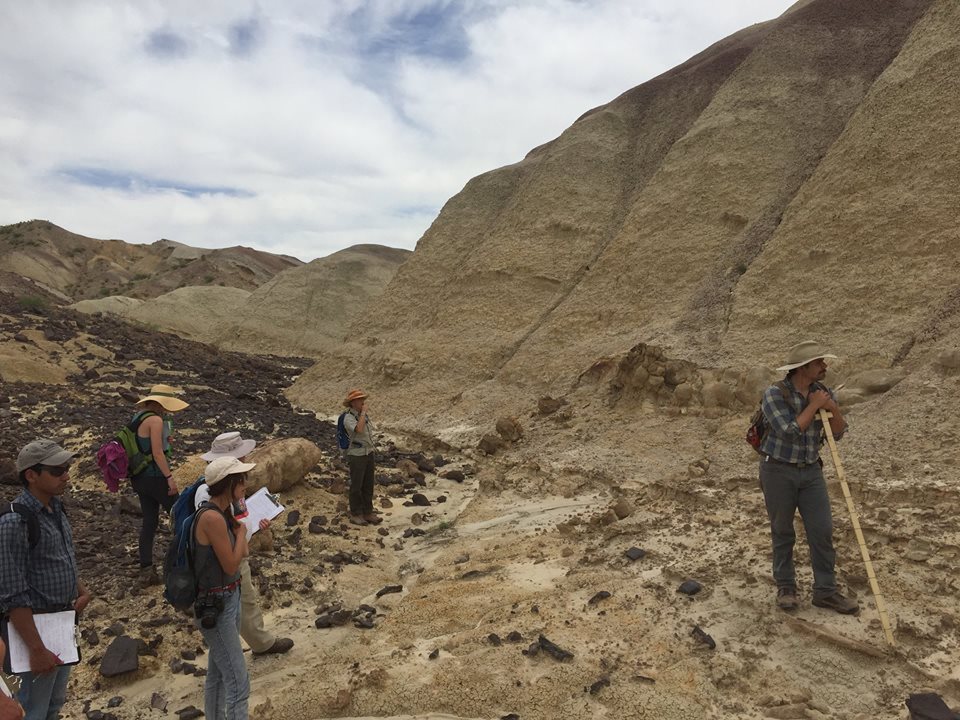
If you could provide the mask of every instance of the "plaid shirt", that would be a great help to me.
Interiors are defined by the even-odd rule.
[[[818,413],[805,431],[801,433],[797,418],[808,403],[808,398],[795,389],[788,377],[783,382],[790,390],[789,397],[785,398],[780,383],[770,386],[764,393],[762,401],[762,411],[770,427],[761,444],[761,453],[769,456],[773,459],[792,464],[814,464],[819,457],[820,448],[824,440],[823,425]],[[831,390],[827,390],[835,401],[835,395]],[[817,383],[818,389],[824,388]]]
[[[11,512],[0,517],[0,612],[7,613],[13,608],[28,607],[36,611],[56,611],[68,608],[78,596],[77,569],[71,527],[59,498],[51,498],[49,511],[31,494],[25,489],[14,501],[34,511],[39,521],[40,537],[38,544],[32,551],[29,546],[26,521],[17,513]]]

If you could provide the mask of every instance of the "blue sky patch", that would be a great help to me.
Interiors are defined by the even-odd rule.
[[[148,177],[135,173],[124,173],[98,168],[77,167],[60,170],[61,175],[78,184],[100,188],[121,190],[131,192],[172,191],[191,197],[197,197],[209,195],[223,195],[243,198],[254,197],[254,193],[242,189],[225,186],[207,186]]]
[[[469,39],[463,24],[463,11],[460,3],[436,2],[410,13],[393,16],[384,27],[374,27],[369,6],[364,6],[347,16],[345,24],[348,32],[356,38],[360,53],[371,58],[390,61],[405,55],[433,58],[449,62],[464,61],[470,54]]]
[[[186,56],[189,51],[189,45],[186,39],[169,29],[159,29],[150,33],[145,43],[145,49],[152,56],[163,59],[177,58]]]

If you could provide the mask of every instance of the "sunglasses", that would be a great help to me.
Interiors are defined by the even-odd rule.
[[[45,471],[54,477],[60,477],[67,473],[70,469],[70,465],[52,466],[44,465],[40,465],[36,466],[37,472]]]

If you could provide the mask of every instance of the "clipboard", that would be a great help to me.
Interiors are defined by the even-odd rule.
[[[238,519],[243,523],[246,528],[248,542],[253,534],[259,531],[259,524],[262,519],[272,520],[285,510],[284,506],[280,503],[276,495],[270,493],[263,487],[246,499],[246,514]]]
[[[38,633],[46,648],[58,656],[64,665],[75,665],[81,661],[77,632],[78,617],[75,609],[57,612],[35,613],[33,617]],[[29,650],[7,616],[0,620],[0,633],[7,646],[7,652],[3,662],[3,671],[9,674],[17,674],[30,671],[30,663]]]

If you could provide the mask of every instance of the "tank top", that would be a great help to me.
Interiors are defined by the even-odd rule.
[[[212,588],[221,588],[232,584],[240,579],[240,569],[229,575],[225,573],[212,546],[199,543],[194,535],[195,546],[194,551],[194,565],[198,586],[200,592],[208,591]],[[236,541],[236,536],[231,526],[230,517],[212,504],[205,504],[198,511],[198,515],[194,522],[194,534],[196,530],[196,521],[199,517],[199,514],[207,509],[213,510],[221,514],[226,521],[228,534],[231,542],[231,547],[235,547]]]
[[[136,437],[138,449],[146,455],[151,456],[151,461],[142,472],[141,475],[161,475],[155,460],[152,457],[152,445],[150,437],[140,437],[138,427],[138,433]],[[172,421],[168,420],[163,420],[162,440],[163,454],[169,455],[170,446],[169,439],[172,432]],[[132,421],[135,421],[144,411],[135,414]]]

